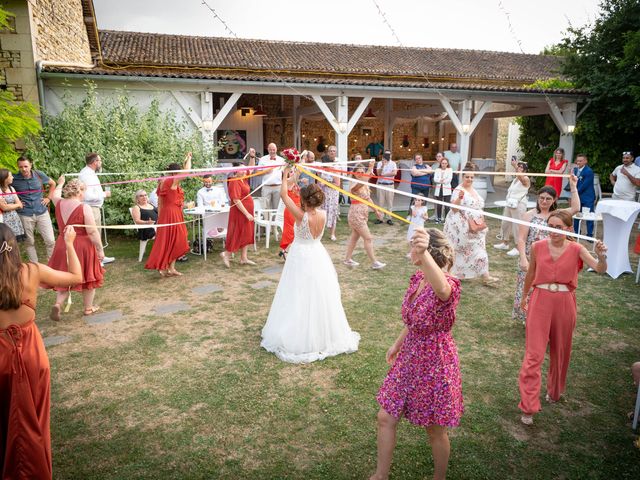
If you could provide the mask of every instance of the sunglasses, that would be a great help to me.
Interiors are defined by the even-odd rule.
[[[628,151],[624,152],[622,152],[622,155],[625,156],[632,156],[632,152]]]

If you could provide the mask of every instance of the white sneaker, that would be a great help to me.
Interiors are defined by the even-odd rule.
[[[502,250],[508,250],[508,245],[504,243],[499,243],[501,244],[496,244],[493,246],[495,249]]]
[[[344,264],[351,267],[354,267],[359,265],[360,264],[352,259],[347,260],[343,261]]]
[[[386,265],[386,264],[379,261],[377,261],[373,263],[371,268],[374,269],[381,269],[385,267]]]
[[[105,256],[102,261],[102,265],[108,264],[113,262],[115,261],[115,257],[109,257]]]
[[[514,248],[507,252],[507,255],[512,257],[519,256],[519,252],[517,248]]]
[[[335,236],[333,234],[330,238],[330,240],[335,242],[337,240]]]

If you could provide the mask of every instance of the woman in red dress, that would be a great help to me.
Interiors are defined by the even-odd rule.
[[[38,290],[41,283],[60,288],[67,288],[82,282],[82,269],[74,247],[75,234],[73,226],[67,227],[64,232],[65,259],[68,258],[68,272],[61,272],[39,263],[22,263],[15,235],[7,225],[0,223],[0,474],[3,479],[52,479],[52,469],[50,430],[50,366],[42,338],[34,321]]]
[[[279,256],[285,260],[288,247],[294,241],[294,227],[295,219],[292,213],[288,209],[284,209],[284,222],[280,244],[280,249]],[[299,193],[300,189],[298,185],[298,172],[292,171],[287,180],[288,196],[299,208],[300,204],[300,198]]]
[[[180,186],[181,178],[171,178],[160,181],[157,191],[158,197],[158,225],[171,224],[175,225],[157,227],[155,241],[144,269],[157,269],[162,277],[177,276],[183,275],[175,269],[176,260],[189,252],[188,234],[183,215],[184,191]],[[185,158],[182,169],[186,170],[190,169],[192,155],[189,151]],[[180,170],[180,164],[172,163],[166,169],[170,171]]]
[[[541,367],[549,343],[549,363],[546,400],[549,404],[557,402],[565,389],[566,379],[571,353],[573,332],[575,328],[577,313],[575,291],[577,287],[578,274],[584,263],[599,273],[603,273],[607,270],[606,247],[601,241],[597,241],[595,246],[596,260],[585,247],[560,233],[550,232],[548,238],[533,243],[521,301],[521,308],[527,312],[525,353],[519,376],[520,403],[519,407],[523,414],[520,420],[526,425],[533,425],[533,416],[541,409],[539,396],[541,385]],[[572,214],[564,210],[555,210],[548,216],[547,225],[555,229],[573,232]],[[534,288],[529,301],[529,289]]]
[[[101,261],[104,257],[103,248],[99,231],[95,226],[95,221],[91,208],[87,205],[82,203],[86,186],[79,179],[73,179],[65,184],[65,177],[61,176],[58,181],[52,200],[56,207],[55,213],[60,232],[64,230],[67,225],[88,225],[88,228],[76,227],[76,237],[74,246],[81,264],[83,280],[70,289],[82,292],[84,307],[84,315],[92,315],[100,309],[93,304],[96,289],[102,286],[104,274]],[[64,236],[59,234],[48,266],[55,270],[66,271],[67,267],[67,256]],[[56,293],[56,300],[50,311],[50,318],[55,321],[59,321],[61,316],[61,308],[70,293],[68,288],[52,286]]]
[[[254,206],[253,199],[250,194],[250,186],[247,180],[243,179],[235,179],[236,174],[230,174],[228,184],[228,192],[231,204],[226,238],[225,249],[220,255],[226,267],[230,269],[230,259],[231,253],[241,249],[241,254],[240,263],[244,265],[255,265],[255,262],[249,260],[247,255],[248,247],[254,244],[254,216],[253,218]],[[242,166],[242,164],[235,161],[234,166]]]
[[[545,174],[563,174],[567,172],[568,168],[568,162],[564,157],[565,152],[563,148],[557,148],[554,153],[554,157],[550,158],[545,169]],[[544,184],[553,187],[556,191],[558,199],[562,192],[563,177],[547,177]]]

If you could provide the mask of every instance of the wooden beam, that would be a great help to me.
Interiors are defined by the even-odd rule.
[[[329,108],[320,95],[313,95],[312,97],[327,120],[335,131],[339,133],[340,129],[336,118]]]
[[[472,134],[477,127],[479,123],[489,108],[491,107],[492,103],[491,101],[487,101],[483,103],[483,104],[476,114],[471,122],[470,127],[469,134]]]
[[[441,98],[440,101],[457,131],[462,133],[462,124],[457,114],[451,105],[450,101],[447,99]]]
[[[372,97],[364,97],[348,121],[346,134],[350,134],[357,122],[359,120],[372,99]]]
[[[182,92],[173,90],[170,91],[172,95],[180,106],[191,120],[197,128],[201,128],[202,124],[202,119],[193,109]]]
[[[232,108],[233,108],[241,96],[243,94],[235,92],[231,96],[225,103],[223,107],[219,111],[213,119],[213,124],[212,131],[215,132],[227,116]]]

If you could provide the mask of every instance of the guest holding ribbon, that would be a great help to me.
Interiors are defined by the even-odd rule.
[[[516,287],[512,315],[513,320],[525,323],[527,314],[520,308],[525,277],[529,266],[529,257],[531,246],[534,242],[547,237],[547,232],[536,227],[539,226],[546,226],[550,213],[557,209],[557,193],[553,187],[544,186],[537,192],[536,207],[528,211],[522,219],[531,225],[519,225],[517,247],[519,254],[519,258]],[[577,191],[577,177],[570,177],[571,199],[570,207],[566,211],[572,215],[580,210],[580,200]]]
[[[454,250],[441,231],[434,229],[418,229],[413,238],[411,256],[413,263],[420,268],[411,278],[402,306],[402,318],[405,325],[400,335],[386,353],[386,360],[391,367],[377,395],[378,404],[377,468],[371,480],[388,479],[396,438],[397,425],[403,416],[412,424],[425,428],[431,445],[434,462],[434,479],[445,479],[450,452],[450,447],[447,428],[458,426],[464,410],[460,370],[457,349],[451,330],[456,319],[456,309],[460,299],[461,286],[458,279],[448,274],[454,260]]]
[[[23,204],[15,192],[15,190],[11,185],[13,181],[13,175],[8,169],[0,168],[0,220],[11,228],[18,242],[23,242],[26,238],[25,231],[17,211],[23,208]]]
[[[533,244],[520,307],[527,312],[526,333],[526,349],[519,376],[520,403],[519,407],[523,414],[520,420],[526,425],[533,425],[533,416],[540,410],[541,366],[544,360],[546,349],[549,344],[549,366],[546,399],[547,403],[556,403],[565,391],[566,377],[571,355],[572,337],[576,324],[577,311],[575,291],[578,284],[578,274],[585,263],[599,273],[605,272],[607,268],[605,245],[601,241],[596,242],[595,250],[597,259],[590,254],[586,248],[562,233],[550,232],[547,239],[540,240]],[[565,211],[556,210],[549,215],[547,223],[549,227],[563,231],[573,232],[572,215]],[[533,286],[533,291],[528,301],[528,293]]]
[[[52,200],[55,206],[56,220],[60,231],[64,231],[67,225],[84,225],[75,227],[75,234],[74,247],[79,259],[83,278],[81,282],[75,285],[70,289],[61,287],[52,287],[56,292],[56,300],[50,311],[50,318],[55,321],[59,321],[61,317],[61,309],[71,290],[82,292],[84,308],[84,315],[92,315],[98,311],[99,307],[94,305],[96,289],[103,285],[104,269],[101,264],[104,254],[100,233],[96,227],[94,213],[91,207],[83,202],[85,184],[76,177],[65,184],[65,176],[60,176]],[[48,264],[53,269],[63,271],[67,270],[67,251],[64,237],[60,234],[56,241],[54,250]]]
[[[74,247],[75,231],[71,225],[64,230],[65,266],[65,271],[57,271],[45,265],[33,262],[22,263],[19,248],[12,230],[6,225],[0,223],[0,406],[0,470],[3,479],[52,479],[52,469],[50,426],[50,365],[40,332],[35,323],[35,309],[39,289],[42,284],[57,288],[67,288],[82,282],[82,268]]]
[[[527,212],[527,206],[528,192],[531,185],[530,178],[524,174],[528,171],[528,165],[524,162],[517,162],[514,157],[512,164],[516,171],[516,175],[508,189],[506,197],[506,204],[503,211],[503,216],[509,218],[521,220]],[[508,250],[507,256],[517,256],[520,254],[516,246],[509,251],[509,240],[512,235],[515,243],[517,243],[518,236],[519,224],[503,219],[501,225],[501,243],[494,245],[494,248],[501,250]]]
[[[253,218],[254,206],[253,199],[250,194],[250,186],[248,180],[237,178],[245,173],[241,172],[234,172],[229,174],[228,188],[231,205],[229,212],[229,217],[225,247],[225,251],[221,252],[220,255],[226,268],[230,268],[230,261],[231,253],[241,250],[240,264],[245,265],[255,265],[255,262],[248,259],[248,247],[254,244],[254,216]],[[233,167],[243,166],[238,162],[234,162]]]
[[[372,263],[371,269],[382,269],[387,265],[381,262],[376,259],[373,246],[373,239],[368,227],[369,206],[356,198],[351,198],[351,203],[348,214],[348,223],[351,229],[351,234],[348,240],[344,263],[346,265],[352,267],[358,266],[360,264],[352,259],[352,254],[359,239],[363,238],[364,249]],[[352,194],[362,200],[371,203],[370,191],[368,185],[354,182],[350,189]],[[364,181],[372,175],[374,165],[374,161],[371,161],[365,174],[365,168],[363,164],[357,164],[352,173],[354,177]],[[378,219],[382,218],[381,212],[375,210]]]
[[[493,286],[498,279],[489,275],[489,262],[486,250],[486,240],[487,228],[482,211],[484,207],[484,200],[473,187],[474,173],[476,166],[470,163],[465,166],[462,177],[462,182],[453,190],[451,204],[460,205],[474,210],[472,211],[459,209],[454,206],[446,218],[443,231],[455,251],[455,260],[450,273],[462,279],[471,279],[481,277],[484,286]]]
[[[156,238],[149,257],[144,269],[158,270],[161,277],[182,276],[182,273],[178,272],[175,267],[176,260],[188,253],[189,249],[187,228],[184,223],[183,207],[184,201],[184,192],[180,185],[182,179],[175,175],[170,178],[159,181],[157,193],[159,201],[158,210],[158,224],[162,225],[169,224],[168,226],[162,226],[157,229]],[[183,171],[191,169],[192,152],[187,152],[182,167]],[[167,171],[176,171],[182,169],[178,163],[172,163],[167,167]]]

